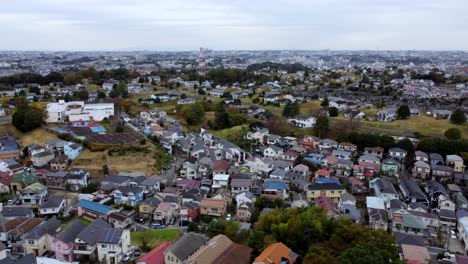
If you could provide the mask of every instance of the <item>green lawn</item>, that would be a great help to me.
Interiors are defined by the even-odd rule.
[[[168,241],[173,242],[178,238],[180,234],[179,229],[162,229],[158,230],[151,230],[143,231],[131,232],[131,244],[136,246],[140,246],[143,244],[143,240],[146,239],[150,248],[154,248],[163,242]]]
[[[78,217],[78,221],[79,221],[84,224],[87,225],[88,225],[92,222],[90,221],[85,219],[80,217],[79,219]]]
[[[240,126],[235,126],[233,127],[220,130],[214,131],[213,134],[221,138],[225,139],[230,135],[245,128],[249,129],[247,125],[238,125]]]

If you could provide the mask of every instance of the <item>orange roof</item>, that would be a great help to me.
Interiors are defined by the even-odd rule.
[[[257,258],[256,258],[253,264],[281,264],[282,259],[283,260],[288,260],[288,263],[293,264],[294,264],[297,258],[297,255],[290,249],[287,246],[280,242],[269,245]]]
[[[224,208],[226,204],[226,201],[224,200],[216,199],[212,199],[206,198],[201,200],[200,205],[202,207],[213,207]]]

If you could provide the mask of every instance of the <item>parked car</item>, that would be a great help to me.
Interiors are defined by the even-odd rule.
[[[137,249],[134,249],[134,256],[137,257],[141,255],[141,250],[139,248],[135,248]]]
[[[131,259],[133,253],[131,252],[127,252],[129,253],[124,254],[122,260],[123,261],[125,262],[130,260],[130,257]]]
[[[172,217],[169,222],[169,225],[174,225],[176,221],[176,217]]]
[[[141,223],[145,223],[145,219],[140,217],[137,217],[135,220],[136,222]]]
[[[166,227],[164,224],[159,223],[155,222],[157,223],[152,223],[151,228],[154,229],[162,229]]]

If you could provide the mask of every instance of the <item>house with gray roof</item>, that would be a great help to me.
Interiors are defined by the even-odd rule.
[[[37,256],[41,256],[44,252],[52,250],[52,242],[56,234],[57,234],[62,223],[54,217],[48,220],[41,223],[35,227],[26,234],[24,235],[23,240],[23,247],[27,255],[31,253]]]
[[[422,190],[421,189],[416,182],[410,179],[402,179],[400,183],[400,189],[403,194],[406,201],[408,203],[416,202],[421,203],[427,206],[429,205],[429,200]]]
[[[57,215],[61,213],[65,207],[65,197],[62,195],[53,195],[45,198],[45,201],[40,205],[39,210],[40,214],[43,216],[49,217],[55,215]]]
[[[203,245],[208,241],[208,238],[204,235],[196,233],[191,232],[182,236],[168,248],[166,250],[164,253],[165,263],[168,264],[174,264],[183,263],[187,259],[194,253]]]
[[[74,245],[74,241],[78,234],[83,231],[86,227],[86,225],[78,220],[75,220],[66,227],[59,233],[56,236],[52,243],[52,250],[55,254],[55,259],[64,261],[71,262],[75,259],[73,251]]]
[[[399,199],[399,197],[398,193],[395,188],[391,182],[383,178],[375,178],[369,182],[369,188],[374,190],[374,195],[381,198],[387,203],[394,199]]]

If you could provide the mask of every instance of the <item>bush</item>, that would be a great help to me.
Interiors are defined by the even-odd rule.
[[[447,139],[450,140],[457,140],[461,138],[461,131],[459,129],[455,128],[451,128],[447,130],[446,130],[444,134]]]

